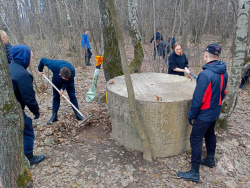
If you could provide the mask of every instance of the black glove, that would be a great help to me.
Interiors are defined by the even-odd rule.
[[[38,111],[37,115],[36,113],[34,119],[38,119],[40,117],[40,113]]]
[[[193,126],[193,120],[195,119],[188,118],[189,122],[189,124]]]

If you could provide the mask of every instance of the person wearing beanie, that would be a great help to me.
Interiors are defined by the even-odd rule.
[[[13,47],[12,47],[10,51],[13,59],[13,62],[9,64],[13,87],[15,95],[17,100],[21,105],[23,112],[25,125],[24,126],[23,136],[24,150],[24,154],[29,161],[31,166],[37,164],[41,162],[45,159],[44,155],[35,156],[33,153],[34,141],[35,137],[33,128],[32,123],[32,119],[25,114],[24,109],[26,105],[34,115],[34,119],[38,119],[40,117],[39,108],[38,104],[35,97],[35,92],[33,88],[33,76],[26,70],[33,60],[33,53],[28,46],[22,45],[18,45]]]
[[[75,74],[75,70],[73,66],[73,65],[66,61],[62,60],[53,60],[45,58],[41,58],[39,66],[38,64],[38,72],[41,77],[44,74],[43,71],[44,66],[47,66],[53,73],[52,83],[61,91],[59,93],[54,87],[53,90],[53,100],[52,111],[52,115],[51,119],[47,122],[48,125],[53,122],[58,121],[57,115],[60,105],[60,96],[65,93],[64,92],[65,88],[67,92],[70,99],[70,102],[78,109],[79,109],[78,104],[77,97],[76,99],[74,80]],[[83,117],[73,108],[75,115],[77,120],[83,120]]]
[[[207,166],[211,168],[215,167],[215,158],[216,140],[215,129],[216,121],[219,117],[221,109],[222,102],[226,94],[226,89],[228,81],[228,76],[226,64],[225,62],[219,61],[219,56],[221,52],[221,47],[216,43],[212,43],[214,44],[209,44],[205,50],[204,57],[204,61],[206,64],[202,67],[203,71],[199,74],[197,80],[197,84],[194,92],[190,110],[188,114],[189,123],[193,126],[192,131],[190,136],[191,154],[191,162],[192,166],[190,171],[184,172],[177,172],[177,176],[186,180],[195,182],[199,182],[200,178],[199,169],[200,165]],[[201,159],[202,147],[202,143],[204,136],[205,138],[207,156],[205,159]]]

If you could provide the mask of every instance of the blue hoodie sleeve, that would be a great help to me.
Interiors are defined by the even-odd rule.
[[[169,57],[169,61],[168,59],[169,63],[169,69],[172,70],[176,68],[178,68],[178,67],[173,57],[173,55],[172,53]]]
[[[201,72],[197,79],[197,84],[194,92],[192,101],[189,113],[188,115],[189,119],[196,119],[200,111],[200,109],[202,105],[203,98],[207,88],[208,88],[210,82],[207,76],[204,72]]]
[[[22,98],[25,104],[34,115],[38,114],[39,112],[39,107],[35,97],[35,92],[33,88],[33,76],[28,73],[23,75],[22,80],[20,80],[17,84],[18,87]]]

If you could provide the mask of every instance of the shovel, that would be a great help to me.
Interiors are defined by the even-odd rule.
[[[62,95],[66,100],[69,104],[70,102],[70,104],[80,115],[84,117],[84,120],[79,123],[79,125],[83,123],[91,117],[94,115],[92,114],[86,117],[72,104],[66,96],[62,94]],[[53,87],[54,88],[59,92],[60,92],[58,88],[44,75],[46,74],[43,74],[43,76]]]

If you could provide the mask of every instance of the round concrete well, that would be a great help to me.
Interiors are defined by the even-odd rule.
[[[195,86],[195,80],[192,81],[186,77],[171,75],[160,73],[143,73],[139,74],[131,74],[134,89],[137,108],[137,111],[144,127],[149,140],[152,153],[154,157],[165,157],[179,154],[189,149],[189,138],[191,130],[191,125],[189,125],[187,116]],[[141,142],[131,118],[129,111],[128,98],[125,80],[124,76],[120,76],[110,80],[107,84],[107,100],[108,110],[111,118],[112,126],[112,131],[111,136],[122,145],[128,148],[134,149],[142,151],[142,147]],[[114,84],[110,84],[113,80]]]

